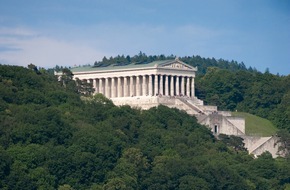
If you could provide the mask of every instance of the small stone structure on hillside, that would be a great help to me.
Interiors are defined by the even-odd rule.
[[[245,135],[245,119],[231,116],[231,112],[218,111],[216,106],[210,106],[204,105],[203,101],[199,99],[195,96],[195,85],[194,81],[197,68],[191,66],[177,59],[173,60],[154,61],[149,63],[134,63],[126,64],[118,63],[109,65],[107,64],[100,64],[96,66],[78,67],[70,69],[76,79],[85,80],[89,83],[92,83],[95,93],[101,93],[112,100],[115,105],[129,105],[133,107],[139,107],[142,109],[148,109],[161,104],[173,108],[177,108],[197,117],[199,123],[206,125],[210,128],[214,135],[222,134],[241,136],[244,140],[245,146],[248,150],[250,154],[259,155],[265,151],[269,151],[274,157],[277,157],[278,146],[275,146],[277,140],[276,137],[254,137]],[[62,75],[62,73],[56,73],[56,75]]]
[[[252,154],[255,156],[259,155],[266,151],[270,152],[274,158],[278,156],[278,143],[277,145],[278,138],[275,136],[266,137],[250,136],[245,134],[245,120],[244,118],[236,117],[231,116],[231,112],[223,112],[218,111],[207,115],[197,115],[197,118],[199,122],[200,123],[210,127],[210,128],[214,135],[222,134],[239,136],[240,137],[244,139],[245,146],[250,154]]]

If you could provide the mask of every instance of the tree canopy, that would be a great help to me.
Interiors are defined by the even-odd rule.
[[[28,69],[24,67],[0,65],[0,189],[133,189],[283,189],[290,185],[290,166],[289,159],[278,158],[274,160],[267,152],[255,159],[244,150],[239,139],[224,136],[222,140],[217,140],[206,127],[198,124],[196,118],[176,109],[160,106],[145,110],[134,109],[128,106],[117,107],[109,100],[100,94],[83,98],[76,88],[76,84],[71,83],[70,78],[66,78],[66,84],[71,84],[72,88],[65,87],[56,77],[43,70],[37,72],[32,66]],[[251,109],[245,102],[242,106],[240,100],[247,100],[243,91],[248,91],[247,81],[257,80],[254,86],[260,90],[264,87],[276,89],[267,83],[274,82],[280,82],[286,86],[287,77],[280,77],[267,74],[255,74],[239,71],[246,76],[254,76],[244,78],[243,82],[236,79],[232,73],[226,71],[213,69],[211,75],[205,75],[200,78],[200,84],[205,84],[204,89],[199,87],[199,95],[205,97],[210,104],[211,99],[205,92],[212,90],[219,90],[201,80],[215,76],[223,75],[227,80],[234,81],[244,88],[236,90],[243,98],[232,101],[230,109],[234,109],[238,106]],[[280,95],[284,90],[277,92],[277,100],[270,100],[271,105],[277,110],[277,114],[287,112],[287,93]],[[226,97],[235,97],[229,89],[235,89],[230,85],[223,87],[222,78],[216,78],[220,83]],[[282,117],[276,119],[285,129],[289,129],[284,123],[286,118]],[[262,104],[268,101],[261,98]],[[280,102],[286,103],[281,106]],[[223,101],[227,98],[221,97]]]
[[[239,63],[235,61],[230,61],[222,59],[215,60],[217,59],[213,58],[203,58],[197,55],[198,56],[192,55],[194,56],[188,56],[180,57],[179,59],[184,62],[188,64],[193,66],[198,67],[198,69],[197,73],[200,74],[204,74],[207,72],[207,68],[212,67],[218,67],[224,69],[231,70],[229,71],[247,70],[253,72],[257,72],[257,69],[247,68],[243,62]],[[162,54],[160,55],[147,55],[144,53],[140,51],[139,54],[135,55],[131,57],[129,55],[125,56],[123,55],[119,55],[115,57],[111,57],[109,58],[105,57],[100,61],[96,61],[94,62],[94,66],[108,65],[118,63],[118,64],[141,63],[148,63],[153,61],[174,59],[178,56],[172,55],[167,56]]]

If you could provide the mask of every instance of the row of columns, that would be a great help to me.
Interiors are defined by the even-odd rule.
[[[95,93],[100,93],[104,94],[108,98],[120,97],[139,96],[155,95],[176,96],[183,96],[194,97],[195,93],[194,88],[194,77],[184,76],[162,75],[143,75],[141,76],[119,77],[102,78],[94,79],[89,79],[88,82],[92,82],[95,89]]]

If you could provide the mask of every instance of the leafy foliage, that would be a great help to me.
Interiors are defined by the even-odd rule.
[[[0,65],[0,189],[7,189],[171,189],[283,189],[290,183],[289,160],[285,159],[273,159],[266,153],[255,160],[241,148],[239,139],[227,139],[226,143],[215,139],[207,128],[197,123],[196,118],[188,115],[182,111],[161,106],[144,111],[133,109],[128,106],[115,107],[110,100],[99,94],[82,99],[74,88],[68,88],[69,78],[66,82],[66,87],[48,72],[36,72],[34,68],[26,69],[21,67]],[[236,80],[237,85],[246,87],[238,90],[241,95],[245,91],[248,83],[243,83]],[[222,88],[231,98],[231,93],[227,89],[234,88],[230,85]],[[233,108],[240,103],[239,100],[231,100]],[[235,78],[223,70],[222,74],[231,79]],[[277,106],[281,112],[288,108],[279,106],[278,102]],[[238,148],[234,150],[225,144],[230,144]],[[213,70],[213,75],[220,73]],[[253,75],[246,72],[245,75]]]
[[[263,74],[261,73],[253,73],[246,71],[241,71],[233,72],[217,68],[209,68],[206,74],[197,78],[196,82],[197,96],[202,99],[208,104],[217,105],[221,110],[238,111],[251,113],[270,120],[280,129],[286,128],[290,131],[290,127],[288,121],[290,121],[289,103],[288,99],[290,90],[289,76],[279,76],[268,73]]]
[[[219,134],[219,139],[229,146],[233,148],[233,149],[237,151],[240,150],[246,150],[246,148],[244,146],[243,139],[240,137],[232,135],[229,136],[224,134]]]

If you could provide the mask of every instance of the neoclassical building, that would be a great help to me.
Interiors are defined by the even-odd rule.
[[[71,69],[75,79],[85,80],[93,85],[96,93],[100,93],[111,99],[115,105],[129,105],[133,107],[138,107],[142,109],[147,109],[162,104],[174,108],[186,111],[188,114],[196,116],[199,122],[209,127],[214,135],[222,134],[241,136],[244,140],[245,146],[251,154],[259,155],[266,150],[270,151],[275,158],[277,149],[274,145],[277,140],[273,137],[253,137],[245,135],[245,119],[231,116],[231,112],[218,111],[216,106],[204,105],[203,101],[199,99],[195,96],[195,74],[198,69],[183,62],[177,58],[173,60],[154,61],[149,63],[111,64],[100,64],[95,66],[77,67]],[[55,73],[58,75],[62,75],[62,73]]]
[[[95,93],[101,93],[110,98],[123,97],[146,96],[162,95],[167,96],[181,96],[194,97],[194,80],[196,68],[186,64],[176,59],[176,60],[155,61],[150,63],[136,64],[128,64],[124,65],[120,64],[105,65],[101,65],[94,67],[80,67],[71,69],[74,75],[74,78],[78,78],[81,80],[86,80],[91,83],[95,89]]]

